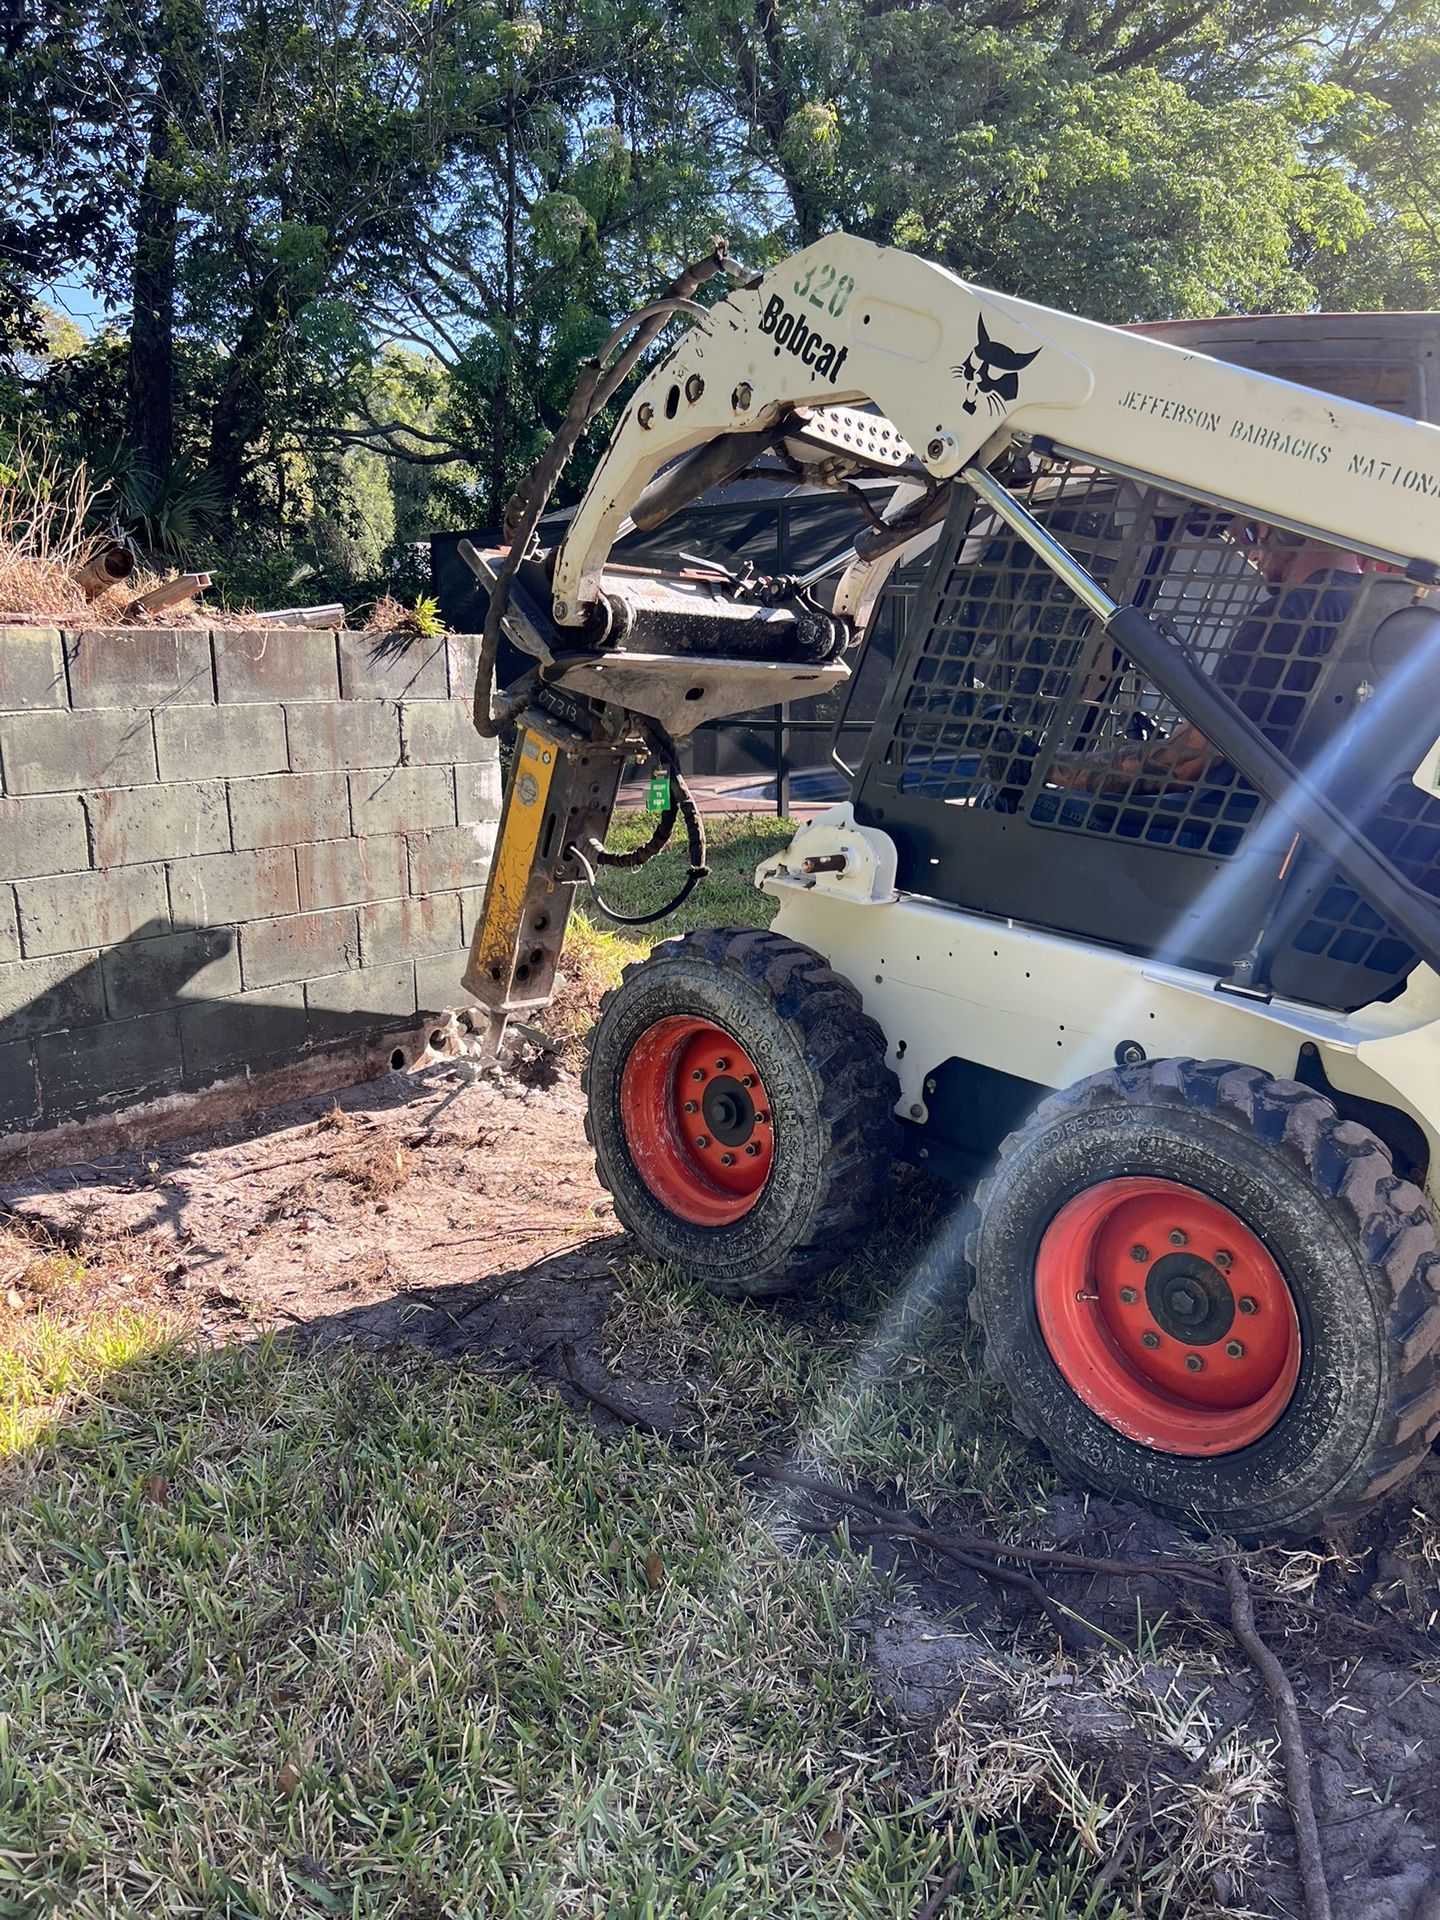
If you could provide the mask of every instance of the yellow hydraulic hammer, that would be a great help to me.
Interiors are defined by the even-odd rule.
[[[501,1023],[509,1014],[541,1008],[549,1001],[576,887],[591,876],[585,850],[604,845],[626,758],[633,747],[591,741],[549,714],[533,707],[520,722],[509,770],[499,830],[480,918],[475,930],[463,985]]]

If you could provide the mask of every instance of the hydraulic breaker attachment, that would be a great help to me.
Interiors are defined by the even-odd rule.
[[[604,844],[627,754],[635,752],[634,743],[596,743],[537,707],[527,713],[518,727],[507,781],[499,832],[463,985],[492,1015],[492,1045],[498,1045],[506,1018],[515,1013],[542,1008],[549,1000],[576,887],[590,877],[583,850]]]

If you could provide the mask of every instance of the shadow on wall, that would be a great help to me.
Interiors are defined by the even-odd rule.
[[[243,991],[235,931],[154,919],[70,972],[36,970],[43,983],[30,1000],[0,1017],[0,1134],[36,1133],[72,1122],[119,1116],[128,1107],[302,1064],[362,1049],[371,1071],[393,1064],[383,1053],[383,1039],[414,1036],[424,1016],[416,1012],[413,964],[285,982]]]

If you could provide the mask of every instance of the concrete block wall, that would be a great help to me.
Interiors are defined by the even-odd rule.
[[[475,643],[465,637],[410,642],[399,652],[362,633],[141,628],[78,632],[0,626],[0,1146],[153,1102],[202,1114],[193,1096],[308,1060],[324,1060],[465,1001],[459,978],[495,835],[501,794],[498,756],[469,722]]]

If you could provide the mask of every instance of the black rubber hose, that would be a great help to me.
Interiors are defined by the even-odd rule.
[[[724,241],[717,241],[714,253],[684,269],[668,287],[662,299],[632,314],[611,336],[608,352],[630,327],[636,329],[628,345],[607,369],[602,355],[582,368],[564,420],[542,454],[525,473],[506,509],[504,531],[510,545],[490,596],[479,651],[473,711],[474,725],[483,738],[494,738],[515,722],[529,699],[533,684],[494,703],[495,663],[511,584],[555,486],[578,441],[674,314],[694,310],[692,295],[714,275],[726,270],[728,256]]]
[[[645,846],[627,853],[607,854],[602,848],[596,862],[619,868],[637,868],[656,856],[672,836],[677,811],[686,824],[688,871],[678,891],[668,903],[647,913],[627,915],[609,906],[600,894],[595,879],[590,880],[592,902],[603,917],[618,925],[638,926],[651,924],[678,910],[708,872],[703,817],[679,767],[674,743],[666,732],[653,723],[645,728],[648,741],[656,755],[665,762],[671,783],[672,805],[665,810]]]

